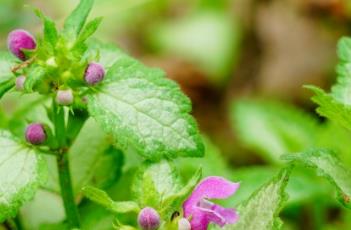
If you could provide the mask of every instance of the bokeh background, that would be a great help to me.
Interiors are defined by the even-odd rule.
[[[351,151],[348,147],[351,135],[346,131],[323,120],[314,113],[315,105],[310,101],[311,93],[302,86],[311,83],[327,89],[336,80],[335,67],[337,63],[336,46],[339,38],[351,33],[351,0],[97,0],[91,16],[104,16],[104,20],[95,37],[117,44],[128,53],[150,66],[160,67],[165,70],[170,78],[178,82],[184,91],[193,100],[193,112],[206,139],[208,156],[202,162],[205,166],[205,173],[224,175],[242,181],[242,188],[233,202],[238,202],[246,198],[258,187],[271,177],[284,163],[278,158],[281,154],[300,151],[312,146],[330,147],[339,150],[341,159],[351,167]],[[299,169],[295,171],[288,188],[290,199],[282,214],[286,229],[351,229],[351,215],[333,200],[334,190],[325,182],[319,179],[312,170]],[[6,38],[9,31],[15,28],[23,28],[40,34],[41,24],[32,12],[33,6],[41,9],[61,25],[63,21],[79,0],[0,0],[0,49],[6,49]],[[185,160],[180,162],[185,178],[189,175],[197,162]],[[12,110],[11,98],[2,104],[2,111]]]

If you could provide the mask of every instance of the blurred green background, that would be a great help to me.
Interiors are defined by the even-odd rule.
[[[336,50],[337,39],[351,33],[351,1],[347,0],[97,0],[91,16],[104,16],[104,22],[95,37],[115,43],[146,64],[164,69],[170,78],[178,82],[184,91],[193,100],[193,112],[205,137],[207,147],[205,159],[195,160],[180,159],[179,164],[185,178],[189,177],[199,164],[203,165],[205,175],[222,175],[242,182],[242,187],[228,204],[233,205],[245,199],[256,189],[276,173],[283,163],[279,155],[300,151],[310,147],[329,147],[338,151],[339,156],[347,165],[351,167],[351,149],[347,145],[351,137],[349,132],[331,123],[324,121],[314,113],[315,106],[310,100],[311,94],[301,86],[305,84],[314,84],[328,89],[335,80]],[[295,170],[288,186],[289,200],[282,213],[286,229],[351,229],[351,215],[333,199],[334,191],[329,184],[317,177],[313,171],[300,168]],[[42,28],[39,21],[33,14],[33,6],[42,9],[44,13],[55,19],[60,25],[79,0],[0,0],[0,49],[6,49],[6,40],[8,32],[16,28],[23,28],[39,34]],[[20,111],[18,103],[7,96],[2,103],[3,116],[9,116],[14,111]],[[118,183],[113,189],[120,189]]]

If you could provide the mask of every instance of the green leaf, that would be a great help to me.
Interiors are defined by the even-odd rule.
[[[105,131],[112,134],[116,141],[117,146],[124,150],[131,146],[141,155],[149,159],[156,160],[165,157],[174,158],[180,156],[202,156],[204,149],[195,121],[189,113],[191,110],[191,104],[189,100],[181,91],[179,87],[172,81],[165,79],[165,75],[161,70],[148,68],[131,58],[126,57],[120,59],[111,67],[106,76],[103,84],[100,88],[96,88],[96,92],[88,95],[88,108],[90,113],[102,127]]]
[[[34,87],[35,87],[44,80],[45,75],[46,77],[46,72],[45,68],[35,65],[31,67],[26,77],[25,84],[24,82],[24,87],[25,91],[29,92],[33,92]]]
[[[113,224],[115,220],[115,214],[113,214],[101,206],[96,205],[98,204],[93,203],[89,203],[84,205],[84,206],[80,208],[81,220],[81,229],[88,230],[115,230]]]
[[[165,199],[173,194],[176,194],[181,188],[181,183],[174,165],[170,162],[166,160],[156,163],[145,163],[139,170],[136,174],[133,185],[133,191],[135,196],[138,200],[138,202],[142,207],[149,206],[153,207],[157,209],[160,205],[163,199]]]
[[[79,36],[76,43],[77,44],[81,43],[88,39],[89,37],[93,35],[98,28],[101,23],[103,18],[102,17],[98,17],[89,22],[85,27]]]
[[[80,3],[65,21],[64,26],[63,32],[69,39],[76,38],[80,32],[83,27],[88,16],[92,8],[94,1],[95,0],[80,0]]]
[[[107,186],[117,178],[123,164],[123,157],[121,152],[110,148],[110,143],[107,136],[105,134],[99,127],[93,119],[88,119],[82,128],[71,148],[69,153],[70,161],[70,166],[72,177],[74,190],[77,194],[83,186],[88,185],[95,185],[93,186],[103,187]]]
[[[177,193],[173,194],[162,201],[160,213],[160,215],[164,217],[164,219],[170,219],[173,213],[176,211],[180,212],[182,204],[191,193],[200,180],[202,176],[202,171],[200,167],[195,173],[185,186],[180,189]]]
[[[335,122],[343,126],[348,129],[351,129],[351,107],[348,106],[338,101],[331,95],[326,93],[321,89],[317,87],[311,86],[307,86],[305,87],[311,90],[316,94],[312,97],[313,101],[319,105],[318,109],[317,107],[317,112],[322,116],[326,117]]]
[[[84,54],[89,57],[91,55],[92,59],[99,60],[99,63],[104,66],[104,67],[107,71],[110,67],[112,67],[114,63],[118,60],[126,57],[127,55],[121,51],[122,50],[118,48],[113,44],[103,43],[98,40],[94,39],[90,39],[87,41],[88,47],[88,51]]]
[[[49,224],[49,223],[53,224],[62,221],[64,221],[65,217],[65,212],[61,196],[58,194],[41,189],[39,189],[36,194],[33,200],[27,203],[22,207],[20,212],[21,222],[24,228],[30,230],[39,229],[40,225],[45,223]]]
[[[8,218],[15,216],[18,210],[23,203],[31,199],[34,195],[36,190],[46,177],[45,172],[45,167],[40,157],[34,150],[18,143],[10,133],[2,130],[0,133],[0,148],[1,146],[0,161],[0,222],[1,222]]]
[[[14,65],[15,65],[16,61],[15,57],[12,55],[6,52],[0,52],[0,98],[10,89],[15,85],[15,76],[12,72],[11,70]]]
[[[248,100],[242,100],[233,103],[231,111],[231,118],[233,126],[242,142],[251,149],[255,150],[264,158],[275,163],[282,163],[280,157],[283,154],[299,151],[312,146],[315,142],[317,130],[317,123],[315,119],[306,113],[286,104],[283,104],[276,102]]]
[[[115,213],[120,213],[135,212],[137,213],[140,209],[137,203],[136,203],[132,201],[124,201],[118,202],[114,201],[109,197],[107,193],[102,190],[99,189],[91,186],[87,186],[82,189],[85,196],[96,203],[97,203],[109,210]]]
[[[329,150],[323,149],[313,149],[308,151],[297,154],[294,154],[283,156],[283,159],[293,162],[301,163],[307,167],[311,167],[316,169],[318,174],[326,178],[337,188],[338,194],[338,199],[346,208],[351,208],[351,171],[345,167],[341,161]]]
[[[51,44],[52,47],[55,47],[58,40],[58,34],[55,23],[53,20],[46,16],[38,9],[36,9],[35,12],[38,17],[43,21],[44,25],[44,41],[50,44]]]
[[[280,229],[281,223],[279,217],[279,213],[284,203],[287,199],[287,195],[285,193],[285,189],[290,176],[291,168],[284,169],[276,176],[251,195],[251,196],[248,200],[238,207],[239,217],[240,215],[239,221],[235,224],[224,227],[224,229],[237,230],[263,230]]]

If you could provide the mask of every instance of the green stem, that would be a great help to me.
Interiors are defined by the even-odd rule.
[[[70,229],[76,228],[80,227],[78,210],[75,202],[71,178],[69,165],[68,148],[66,145],[66,132],[65,117],[64,108],[60,107],[53,100],[53,115],[52,119],[55,127],[55,137],[57,142],[58,148],[56,151],[58,151],[57,158],[57,164],[59,177],[59,181],[61,190],[61,194],[63,201],[66,214],[66,218]]]
[[[66,151],[63,151],[62,153],[57,156],[57,163],[59,176],[59,180],[61,189],[61,193],[64,204],[65,212],[66,212],[66,216],[70,229],[74,228],[78,228],[80,227],[79,220],[79,216],[77,207],[75,203],[73,190],[71,180],[69,168],[69,162],[68,155]]]

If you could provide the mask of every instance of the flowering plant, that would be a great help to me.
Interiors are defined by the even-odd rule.
[[[191,102],[176,83],[168,79],[162,70],[147,67],[112,44],[107,44],[91,38],[103,19],[99,17],[87,22],[88,15],[92,8],[94,0],[81,0],[77,7],[66,19],[62,30],[57,29],[55,22],[38,10],[34,11],[43,23],[43,36],[34,36],[24,29],[16,29],[8,34],[8,52],[0,52],[0,97],[13,96],[17,102],[22,102],[26,105],[17,111],[0,130],[0,222],[12,229],[91,229],[152,230],[263,229],[279,229],[282,225],[279,214],[287,198],[286,189],[292,169],[298,164],[314,168],[336,186],[339,200],[345,207],[350,208],[351,184],[349,180],[351,173],[330,150],[319,148],[306,149],[316,143],[303,145],[302,153],[285,155],[275,152],[285,146],[274,141],[274,152],[267,147],[274,138],[264,140],[264,135],[255,135],[264,125],[261,119],[275,120],[264,112],[273,105],[266,106],[262,109],[247,102],[233,107],[239,115],[241,124],[246,122],[261,125],[259,129],[249,130],[247,124],[239,127],[241,138],[267,154],[269,159],[282,166],[276,174],[251,190],[244,199],[235,202],[236,197],[242,196],[241,188],[247,189],[246,181],[233,176],[234,172],[227,168],[207,138],[201,135],[194,119],[191,115]],[[340,67],[341,79],[330,95],[317,87],[308,86],[317,95],[312,99],[320,106],[318,112],[350,129],[348,87],[349,63],[351,59],[350,39],[343,39],[340,44],[340,56],[342,60]],[[278,132],[287,146],[296,144],[290,137],[281,114],[275,119]],[[298,138],[308,137],[314,126],[305,125]],[[244,113],[247,108],[263,114],[257,120]],[[187,165],[191,170],[184,176]],[[255,180],[261,175],[255,171]]]

